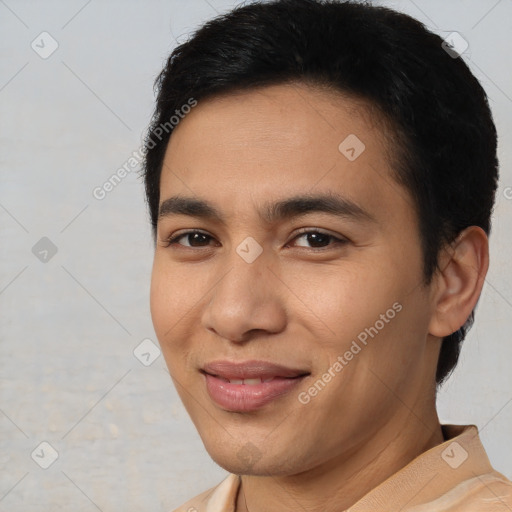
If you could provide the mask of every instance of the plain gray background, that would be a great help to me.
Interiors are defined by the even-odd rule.
[[[141,180],[137,176],[138,167],[101,200],[94,198],[93,189],[100,186],[138,150],[153,107],[153,81],[173,47],[201,23],[240,2],[225,0],[110,1],[88,0],[32,2],[20,0],[0,0],[0,152],[1,174],[0,201],[0,511],[168,511],[221,480],[226,473],[209,458],[172,385],[163,360],[147,340],[139,351],[140,361],[133,352],[144,339],[156,342],[149,311],[149,288],[152,259],[152,245]],[[463,57],[487,90],[500,137],[501,178],[491,239],[491,266],[477,311],[475,325],[465,343],[459,367],[439,395],[439,413],[443,423],[476,424],[494,467],[512,479],[512,350],[510,322],[512,315],[512,220],[512,177],[510,148],[512,144],[512,76],[510,72],[512,4],[506,0],[445,1],[405,0],[381,3],[409,13],[443,36],[457,30],[470,44]],[[43,54],[59,44],[51,56]]]

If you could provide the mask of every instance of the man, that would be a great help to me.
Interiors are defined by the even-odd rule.
[[[437,388],[454,368],[487,272],[490,217],[497,183],[496,132],[483,89],[453,48],[445,50],[440,38],[409,17],[384,8],[355,3],[313,0],[279,0],[246,5],[207,23],[191,39],[174,50],[158,80],[159,92],[155,114],[146,139],[145,183],[156,246],[151,287],[151,311],[157,337],[178,392],[212,459],[230,473],[220,485],[201,494],[176,510],[256,512],[280,511],[512,511],[512,483],[491,467],[474,425],[440,425],[435,403]]]

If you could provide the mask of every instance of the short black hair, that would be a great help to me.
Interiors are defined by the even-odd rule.
[[[173,50],[154,84],[158,93],[156,106],[144,143],[143,176],[154,241],[156,237],[160,192],[160,179],[165,151],[174,126],[169,120],[185,105],[218,95],[287,83],[308,83],[360,99],[379,112],[391,128],[390,149],[395,156],[393,168],[396,181],[405,187],[413,198],[418,217],[424,264],[424,284],[428,285],[438,267],[438,252],[468,226],[480,226],[488,235],[498,180],[497,135],[485,91],[461,58],[446,51],[441,37],[431,32],[418,20],[388,8],[363,2],[328,0],[273,0],[245,3],[205,23],[186,41]],[[473,310],[463,327],[443,339],[436,374],[437,385],[441,384],[456,366],[462,342],[474,319]]]

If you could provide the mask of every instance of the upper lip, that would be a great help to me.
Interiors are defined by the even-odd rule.
[[[244,379],[255,378],[268,379],[272,377],[284,377],[291,378],[310,374],[305,370],[292,368],[270,362],[258,360],[251,360],[238,362],[234,362],[225,360],[220,360],[206,363],[203,368],[204,372],[209,374],[227,379]]]

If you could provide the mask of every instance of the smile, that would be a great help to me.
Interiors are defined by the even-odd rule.
[[[205,365],[201,372],[204,376],[206,389],[212,401],[225,410],[233,412],[248,412],[256,410],[277,399],[287,394],[297,386],[310,372],[262,361],[249,361],[236,363],[225,361],[219,361]]]

